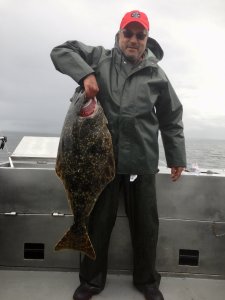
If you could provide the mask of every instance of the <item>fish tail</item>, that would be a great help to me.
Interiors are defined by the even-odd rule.
[[[83,225],[81,229],[79,226],[79,229],[74,226],[76,225],[72,225],[71,227],[65,234],[60,241],[56,244],[55,249],[57,251],[65,249],[72,249],[77,250],[82,252],[90,258],[90,259],[94,260],[96,259],[96,255],[92,244],[90,239],[85,225]]]

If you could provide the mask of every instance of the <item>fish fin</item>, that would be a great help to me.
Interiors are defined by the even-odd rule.
[[[82,228],[86,230],[82,230],[83,234],[81,236],[80,232],[73,230],[73,225],[65,234],[60,241],[56,244],[55,249],[57,251],[65,249],[72,249],[77,250],[82,252],[86,255],[91,259],[94,260],[96,259],[96,255],[88,234],[86,228]]]

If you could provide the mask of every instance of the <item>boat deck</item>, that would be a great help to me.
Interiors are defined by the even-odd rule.
[[[36,300],[72,300],[74,289],[79,285],[78,272],[36,271],[26,271],[4,270],[0,270],[0,280],[1,284],[0,295],[0,299],[5,300],[11,300],[15,299],[20,300],[29,299]],[[225,300],[225,280],[210,279],[188,278],[162,277],[160,289],[164,295],[165,300]],[[93,300],[109,299],[112,300],[144,300],[143,295],[138,292],[132,285],[132,279],[131,275],[115,275],[112,274],[108,275],[106,287],[102,293],[93,297]]]

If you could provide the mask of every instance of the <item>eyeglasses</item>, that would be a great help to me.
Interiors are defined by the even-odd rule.
[[[133,33],[131,30],[127,29],[122,29],[121,31],[123,34],[125,38],[129,38],[133,37],[134,34],[138,40],[144,40],[146,38],[147,34],[143,32]]]

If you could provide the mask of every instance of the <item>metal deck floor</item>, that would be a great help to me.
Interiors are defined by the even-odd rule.
[[[78,277],[78,273],[70,272],[35,271],[26,271],[0,270],[0,299],[3,300],[59,300],[72,300],[72,296],[75,289],[79,283]],[[162,277],[161,285],[160,287],[166,300],[225,300],[225,280],[186,278]],[[132,277],[129,275],[114,275],[110,274],[107,278],[107,283],[104,291],[100,294],[91,298],[94,300],[142,300],[145,298],[132,285]]]

